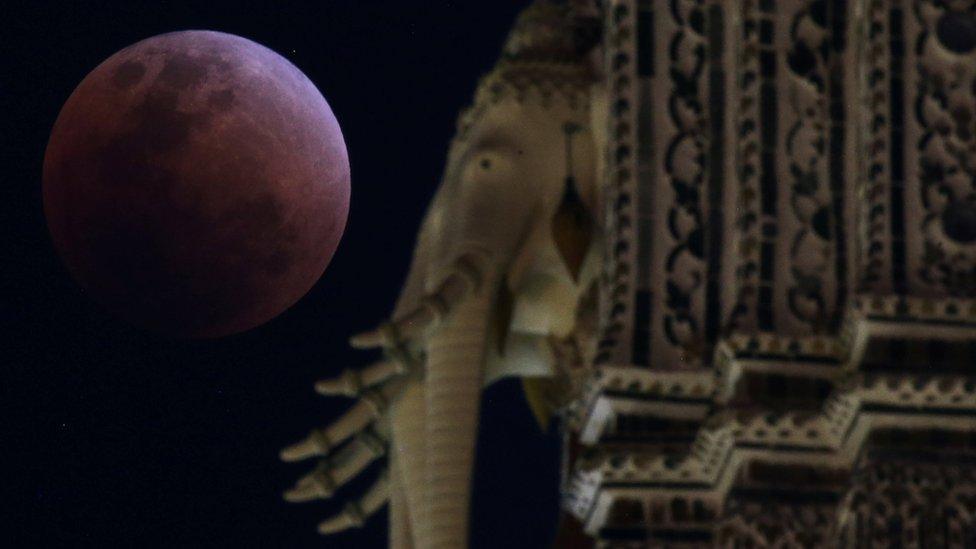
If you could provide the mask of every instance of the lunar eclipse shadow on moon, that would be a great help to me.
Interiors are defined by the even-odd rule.
[[[348,156],[338,122],[318,89],[299,69],[273,51],[242,37],[211,31],[181,31],[149,38],[119,51],[93,70],[78,86],[63,107],[53,129],[44,160],[43,193],[45,215],[54,244],[75,279],[98,302],[126,320],[155,332],[183,337],[215,337],[243,331],[270,320],[299,300],[324,272],[342,236],[348,214],[350,191]]]

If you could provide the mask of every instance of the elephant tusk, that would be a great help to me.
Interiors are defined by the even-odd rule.
[[[330,458],[323,459],[314,470],[299,480],[293,488],[284,494],[284,500],[294,503],[330,498],[339,487],[343,486],[360,473],[371,463],[386,453],[386,440],[372,429],[367,429],[357,435],[355,440],[345,447],[341,451]]]
[[[417,307],[395,320],[383,323],[376,329],[352,336],[349,345],[359,349],[379,347],[396,347],[438,324],[456,308],[463,300],[480,286],[481,278],[481,271],[473,254],[466,254],[457,259],[452,271],[435,291],[425,296]]]
[[[388,482],[386,474],[383,474],[358,502],[350,502],[341,513],[320,523],[318,527],[318,532],[323,535],[328,535],[348,529],[361,527],[369,517],[379,509],[385,503],[389,496],[388,491]]]
[[[405,372],[406,368],[399,360],[385,360],[377,362],[362,370],[354,369],[346,369],[340,376],[331,379],[318,381],[315,385],[315,391],[324,396],[333,396],[337,395],[353,397],[360,396],[364,389],[376,385]]]
[[[399,395],[407,384],[405,378],[397,378],[377,388],[364,391],[360,400],[338,420],[325,429],[313,429],[305,439],[282,450],[279,457],[284,461],[289,462],[302,460],[310,457],[325,455],[341,443],[366,427],[382,415],[391,401]]]

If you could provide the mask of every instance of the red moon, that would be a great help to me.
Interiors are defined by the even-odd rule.
[[[156,332],[181,337],[217,337],[250,329],[275,317],[305,295],[328,266],[344,231],[350,200],[349,160],[340,127],[324,97],[299,69],[271,50],[239,36],[207,31],[181,31],[152,37],[117,52],[88,74],[65,103],[54,125],[43,164],[43,207],[55,247],[76,280],[96,301],[126,320]]]

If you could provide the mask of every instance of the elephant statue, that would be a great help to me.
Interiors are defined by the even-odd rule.
[[[481,389],[506,375],[523,377],[529,403],[541,422],[571,397],[581,366],[590,363],[595,347],[595,283],[602,266],[599,178],[602,162],[597,148],[606,121],[599,118],[606,110],[594,45],[599,41],[600,19],[581,3],[538,0],[520,14],[495,67],[479,83],[472,106],[461,114],[442,181],[424,218],[407,278],[389,321],[350,340],[355,348],[382,348],[382,361],[316,384],[318,393],[359,399],[338,421],[281,451],[285,462],[325,456],[318,466],[284,495],[289,502],[327,498],[372,462],[388,453],[388,468],[375,485],[336,516],[318,525],[325,535],[359,525],[389,499],[391,548],[467,548],[470,493]]]

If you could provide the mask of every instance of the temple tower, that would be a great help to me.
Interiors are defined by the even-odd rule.
[[[601,339],[592,377],[570,410],[563,503],[601,547],[692,546],[972,546],[976,537],[976,176],[976,4],[971,0],[610,0],[604,4],[605,85],[610,92],[604,182],[607,255],[601,281]]]

